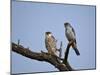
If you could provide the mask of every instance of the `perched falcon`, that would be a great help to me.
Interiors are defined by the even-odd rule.
[[[72,43],[71,47],[72,45],[72,47],[75,51],[77,55],[81,55],[80,54],[77,48],[77,45],[75,32],[73,28],[70,24],[71,23],[64,23],[65,29],[65,33],[67,40],[68,38],[69,43],[73,42]]]
[[[55,39],[51,32],[46,32],[45,35],[45,44],[46,48],[48,51],[48,53],[55,55],[57,50],[56,45],[57,40]]]

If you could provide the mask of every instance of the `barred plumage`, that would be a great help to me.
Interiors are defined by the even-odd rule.
[[[46,32],[45,35],[45,44],[46,48],[48,51],[48,53],[56,55],[55,54],[57,50],[56,43],[57,42],[55,38],[54,37],[51,32]]]

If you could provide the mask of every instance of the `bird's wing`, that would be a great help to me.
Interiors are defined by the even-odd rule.
[[[75,44],[77,44],[76,39],[74,40],[75,42]]]
[[[76,37],[75,30],[72,28],[74,27],[71,27],[74,34]]]
[[[53,37],[55,36],[51,36],[52,42],[53,47],[56,48],[56,44],[57,40]]]
[[[56,43],[57,41],[54,36],[51,36],[52,40],[53,39]]]
[[[72,26],[72,32],[74,33],[75,39],[74,40],[76,45],[77,41],[76,43],[76,36],[75,31]]]
[[[48,39],[46,37],[45,42],[45,46],[48,51],[50,49],[50,45]]]

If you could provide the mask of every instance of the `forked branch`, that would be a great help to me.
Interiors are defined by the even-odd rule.
[[[24,47],[18,44],[18,45],[14,43],[12,43],[12,51],[17,53],[21,55],[34,60],[43,61],[47,62],[51,64],[60,71],[72,71],[73,70],[69,64],[67,60],[66,63],[63,63],[63,59],[60,58],[54,55],[51,55],[45,52],[41,51],[40,53],[34,52],[28,48],[24,48]]]

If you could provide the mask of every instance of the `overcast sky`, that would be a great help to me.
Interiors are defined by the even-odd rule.
[[[87,6],[79,5],[61,4],[55,4],[45,3],[27,2],[20,2],[12,1],[12,42],[18,43],[17,42],[17,40],[20,39],[21,43],[19,43],[25,47],[29,47],[32,51],[38,52],[42,52],[40,51],[43,50],[46,52],[47,52],[44,41],[45,39],[45,32],[49,31],[52,32],[55,37],[58,41],[58,48],[61,40],[63,43],[63,54],[62,59],[64,56],[64,54],[66,46],[68,43],[68,42],[65,36],[64,24],[65,22],[69,22],[75,30],[76,34],[77,45],[80,53],[80,56],[77,56],[72,48],[70,48],[69,57],[68,59],[70,64],[73,68],[78,70],[81,69],[91,69],[95,68],[95,6]],[[17,73],[42,72],[55,71],[59,71],[55,67],[48,63],[29,59],[16,53],[12,52],[12,73]]]

